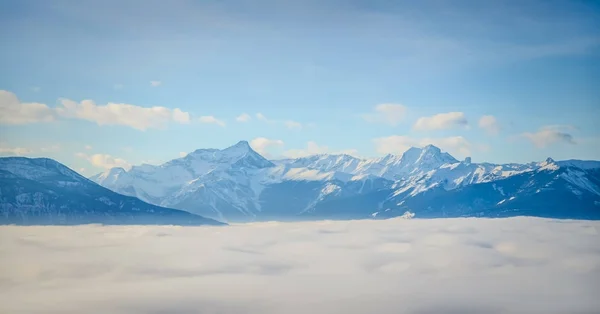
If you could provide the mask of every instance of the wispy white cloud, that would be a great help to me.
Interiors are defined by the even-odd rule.
[[[155,81],[150,81],[150,85],[153,87],[157,87],[161,85],[162,83],[161,81],[153,80]]]
[[[86,145],[83,147],[87,150],[91,150],[94,148],[90,145]]]
[[[428,117],[422,117],[417,120],[414,125],[413,129],[418,131],[441,130],[450,129],[460,127],[468,127],[468,122],[463,112],[449,112],[447,113],[442,113],[438,114]]]
[[[187,112],[185,112],[178,108],[176,108],[172,110],[172,117],[173,121],[174,121],[181,124],[186,124],[190,123],[190,114]]]
[[[265,122],[270,122],[270,121],[266,116],[261,113],[256,113],[255,116],[257,119]]]
[[[0,155],[17,156],[22,156],[27,155],[33,153],[33,150],[28,148],[20,147],[10,147],[0,144]]]
[[[225,122],[213,116],[202,116],[198,119],[200,123],[209,124],[214,124],[224,127],[226,126]]]
[[[18,147],[11,146],[4,142],[0,142],[0,155],[7,156],[27,156],[44,155],[48,153],[52,153],[60,151],[60,145],[39,146],[35,147],[22,147],[18,146]]]
[[[31,87],[31,90],[35,93],[37,93],[41,91],[41,88],[37,86],[33,86],[35,87]]]
[[[304,126],[300,123],[292,120],[288,120],[284,122],[285,126],[289,129],[302,129],[303,127]]]
[[[328,147],[326,146],[321,146],[317,144],[317,143],[313,141],[309,141],[304,149],[291,149],[284,152],[283,155],[284,156],[288,158],[297,158],[304,157],[312,155],[328,153]]]
[[[436,138],[416,138],[408,136],[403,136],[396,135],[392,136],[377,138],[373,140],[377,152],[381,154],[401,154],[411,147],[422,147],[431,144],[436,146],[450,153],[455,156],[466,157],[470,155],[474,146],[468,140],[461,136],[457,136]]]
[[[562,221],[525,217],[506,219],[411,219],[295,222],[291,223],[271,222],[243,224],[227,227],[127,226],[103,226],[93,225],[58,227],[2,226],[2,265],[11,270],[2,272],[2,279],[16,288],[3,290],[1,307],[5,313],[234,313],[263,314],[339,313],[352,314],[377,313],[385,314],[532,313],[558,314],[571,313],[596,313],[600,305],[597,295],[599,253],[597,239],[598,221]],[[198,259],[198,250],[191,248],[202,248],[202,260]]]
[[[131,168],[132,164],[121,158],[114,157],[110,155],[106,154],[94,154],[90,155],[80,152],[75,154],[76,157],[87,160],[91,165],[107,170],[116,167],[121,167],[127,170]]]
[[[79,103],[68,99],[60,99],[61,106],[57,107],[56,110],[60,116],[67,118],[72,118],[85,120],[93,122],[99,125],[121,125],[144,131],[151,128],[164,129],[170,122],[183,123],[189,123],[189,113],[184,112],[177,108],[172,110],[168,108],[159,106],[149,107],[143,107],[131,104],[117,103],[109,103],[105,105],[97,105],[93,100],[84,100]]]
[[[42,103],[24,103],[20,101],[14,93],[4,90],[0,90],[0,124],[16,125],[25,124],[45,122],[50,122],[56,120],[56,114],[53,109]]]
[[[124,85],[120,84],[115,84],[113,87],[113,89],[118,90],[120,90],[124,88]]]
[[[25,124],[54,121],[59,118],[76,119],[86,120],[101,125],[124,125],[140,130],[144,130],[153,128],[160,129],[165,128],[170,122],[185,124],[190,123],[190,114],[178,108],[172,109],[160,106],[146,107],[121,103],[109,103],[105,105],[98,105],[92,100],[85,100],[78,102],[67,99],[59,99],[60,105],[54,108],[41,103],[21,103],[15,94],[4,90],[0,90],[0,124]]]
[[[405,118],[407,111],[407,107],[400,104],[395,104],[387,103],[375,106],[373,113],[366,114],[362,115],[363,119],[368,122],[373,123],[380,123],[395,126],[401,122]]]
[[[522,137],[530,141],[535,147],[542,148],[546,147],[553,144],[560,143],[564,143],[573,145],[577,143],[572,134],[566,132],[575,130],[575,128],[569,125],[549,125],[541,128],[536,132],[526,132],[521,134],[521,138]]]
[[[60,151],[60,145],[51,145],[49,146],[43,146],[38,148],[39,151],[43,153],[53,152],[57,152]]]
[[[284,146],[284,142],[282,140],[274,139],[270,139],[263,137],[259,137],[250,141],[250,146],[257,152],[263,156],[269,158],[271,157],[271,153],[269,151],[270,149]]]
[[[239,122],[247,122],[251,120],[251,116],[246,113],[242,113],[242,114],[236,117],[236,121]]]
[[[179,157],[184,157],[188,155],[188,153],[186,152],[180,152],[179,155]]]
[[[480,119],[478,123],[479,127],[484,130],[487,134],[492,135],[497,135],[500,131],[500,126],[497,120],[494,116],[490,115],[485,115],[480,118]]]

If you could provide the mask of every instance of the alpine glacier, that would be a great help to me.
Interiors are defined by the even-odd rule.
[[[99,184],[121,194],[132,196],[156,205],[183,210],[224,221],[383,218],[400,216],[408,212],[420,217],[460,217],[469,216],[502,217],[519,215],[570,218],[600,219],[600,162],[575,160],[534,162],[526,164],[507,164],[473,163],[470,158],[460,161],[431,144],[421,148],[412,147],[400,156],[390,155],[373,159],[362,159],[347,155],[334,155],[324,154],[294,159],[268,160],[252,149],[246,140],[225,149],[199,149],[185,156],[162,164],[134,166],[129,170],[114,168],[89,178]]]

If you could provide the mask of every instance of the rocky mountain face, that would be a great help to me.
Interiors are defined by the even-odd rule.
[[[242,141],[226,149],[199,149],[185,156],[157,166],[149,165],[136,166],[128,171],[118,168],[93,176],[91,180],[118,193],[136,197],[151,204],[183,210],[224,221],[380,218],[399,216],[408,211],[418,217],[449,217],[478,216],[493,217],[523,215],[552,217],[600,219],[600,162],[575,160],[557,161],[550,159],[539,163],[509,164],[473,163],[469,157],[461,162],[433,145],[410,149],[400,156],[390,155],[374,159],[361,159],[347,155],[316,155],[302,158],[269,161],[253,150],[247,142]]]
[[[0,159],[0,224],[37,225],[66,225],[91,223],[114,224],[140,224],[219,225],[219,222],[183,211],[165,208],[150,204],[133,197],[119,194],[107,189],[84,177],[52,159],[42,158],[7,157]],[[114,175],[119,170],[112,170]]]

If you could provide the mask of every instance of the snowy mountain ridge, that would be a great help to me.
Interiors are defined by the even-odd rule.
[[[509,178],[529,173],[535,175],[540,171],[561,171],[564,181],[600,197],[600,189],[587,178],[596,169],[600,168],[600,162],[575,160],[555,161],[550,158],[544,161],[525,164],[507,164],[473,163],[470,157],[460,161],[431,144],[421,148],[410,148],[400,156],[392,155],[370,159],[362,159],[345,154],[335,155],[322,154],[293,159],[277,160],[270,161],[254,151],[246,141],[241,141],[225,149],[199,149],[184,156],[156,166],[150,165],[136,166],[127,171],[121,168],[115,168],[89,178],[99,184],[119,193],[136,197],[155,205],[186,210],[209,217],[227,221],[259,220],[268,217],[277,219],[306,214],[325,215],[335,214],[363,217],[363,212],[378,212],[392,200],[398,201],[392,206],[401,207],[400,202],[436,191],[449,191],[460,190],[469,186],[504,181]],[[330,206],[346,206],[347,212],[340,212]],[[572,174],[583,170],[583,177]]]
[[[221,223],[179,210],[169,209],[146,203],[133,197],[121,195],[101,186],[54,160],[46,158],[6,157],[0,159],[0,224],[40,225],[63,225],[97,223],[110,224],[175,224],[186,225],[219,224]],[[122,170],[115,169],[112,175],[118,182],[118,175]]]
[[[288,159],[274,162],[279,165],[285,165],[292,168],[303,168],[314,169],[325,172],[336,171],[362,176],[367,175],[371,175],[384,178],[390,180],[395,180],[407,175],[426,172],[437,168],[445,164],[458,162],[456,159],[447,153],[442,153],[440,149],[432,145],[427,145],[421,149],[413,147],[408,150],[399,156],[390,154],[382,157],[369,159],[362,159],[345,154],[337,155],[322,154],[294,159]]]

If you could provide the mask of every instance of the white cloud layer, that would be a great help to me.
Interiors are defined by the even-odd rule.
[[[199,122],[206,124],[214,124],[224,127],[226,126],[225,122],[213,116],[202,116],[198,118]]]
[[[372,123],[381,123],[390,125],[395,126],[401,122],[405,118],[407,110],[406,106],[399,104],[386,104],[380,104],[374,107],[374,113],[366,114],[362,116],[365,121]]]
[[[440,138],[415,138],[407,136],[401,136],[395,135],[391,136],[373,139],[373,141],[377,152],[381,154],[401,154],[411,147],[422,147],[431,144],[436,146],[456,157],[466,157],[471,155],[473,145],[468,140],[461,136],[446,137]]]
[[[535,147],[539,148],[543,148],[556,143],[577,144],[574,138],[568,131],[574,130],[573,126],[565,125],[551,125],[540,128],[537,132],[533,133],[527,132],[520,135],[529,140]]]
[[[153,87],[157,87],[161,85],[163,83],[160,81],[156,81],[156,80],[154,81],[150,81],[150,85]]]
[[[261,223],[220,227],[128,226],[21,227],[0,226],[0,264],[0,313],[101,313],[130,314],[155,313],[342,314],[379,313],[383,314],[484,313],[489,314],[512,313],[596,313],[600,303],[597,293],[600,279],[600,254],[597,242],[600,223],[587,221],[562,221],[521,217],[508,219],[461,219],[361,221],[282,223]]]
[[[263,156],[268,158],[272,157],[269,151],[270,149],[278,147],[282,147],[285,143],[281,140],[274,139],[270,139],[263,137],[259,137],[250,141],[250,146],[257,152]]]
[[[417,120],[412,129],[419,131],[442,130],[468,126],[468,121],[465,116],[463,112],[450,112],[446,113],[442,113],[438,114],[428,117],[422,117]]]
[[[74,154],[78,157],[86,160],[90,162],[93,166],[105,169],[106,170],[116,167],[121,167],[128,170],[133,166],[128,162],[121,158],[114,157],[110,155],[106,154],[95,154],[89,155],[81,152]]]
[[[487,134],[492,135],[497,135],[500,131],[500,126],[497,120],[494,116],[490,115],[485,115],[480,118],[480,119],[478,123],[479,127],[484,130]]]
[[[24,103],[20,101],[14,93],[4,90],[0,90],[0,124],[16,125],[25,124],[45,122],[50,122],[56,120],[56,114],[53,109],[42,103]]]
[[[304,149],[291,149],[284,152],[282,156],[289,158],[297,158],[320,154],[346,154],[356,156],[358,152],[354,149],[350,149],[339,151],[332,151],[326,146],[322,146],[313,141],[309,141]]]

